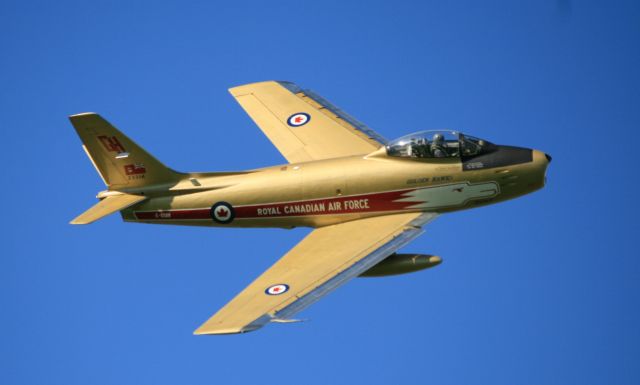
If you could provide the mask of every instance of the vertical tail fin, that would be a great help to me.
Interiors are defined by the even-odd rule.
[[[104,119],[100,115],[93,113],[84,113],[70,116],[69,118],[83,143],[83,147],[103,180],[110,190],[129,189],[134,189],[151,185],[176,183],[180,178],[180,174],[168,168]]]

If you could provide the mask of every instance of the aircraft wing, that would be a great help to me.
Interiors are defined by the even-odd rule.
[[[193,334],[224,334],[241,333],[255,330],[271,322],[286,322],[291,317],[349,280],[360,275],[411,241],[423,232],[421,226],[434,219],[438,215],[434,213],[403,213],[392,215],[362,219],[316,229],[227,304],[212,317],[197,329]]]
[[[248,114],[289,162],[293,163],[371,153],[388,142],[375,132],[320,96],[309,90],[304,90],[290,82],[267,81],[239,86],[228,90]]]

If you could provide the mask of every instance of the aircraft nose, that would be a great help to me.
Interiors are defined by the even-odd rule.
[[[542,151],[533,149],[532,151],[532,155],[533,161],[534,163],[545,168],[548,166],[552,159],[552,157],[548,154]]]

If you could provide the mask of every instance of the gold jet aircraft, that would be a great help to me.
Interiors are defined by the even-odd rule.
[[[288,82],[267,81],[231,88],[230,92],[286,159],[289,164],[239,172],[180,173],[167,167],[94,112],[70,116],[87,154],[108,188],[97,195],[99,202],[70,223],[87,224],[119,210],[126,222],[225,227],[312,227],[312,231],[297,245],[196,330],[194,334],[226,334],[253,331],[271,322],[292,322],[292,316],[351,279],[360,276],[376,276],[405,273],[437,265],[441,258],[429,255],[399,254],[395,252],[423,233],[422,227],[440,214],[495,203],[530,193],[543,187],[550,156],[537,150],[501,145],[453,131],[423,131],[388,141],[317,94]]]

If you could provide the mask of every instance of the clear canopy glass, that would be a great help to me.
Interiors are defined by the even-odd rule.
[[[388,156],[411,158],[456,158],[473,156],[489,150],[491,146],[489,142],[453,131],[443,130],[435,130],[431,131],[421,131],[404,136],[390,142],[386,147]]]

